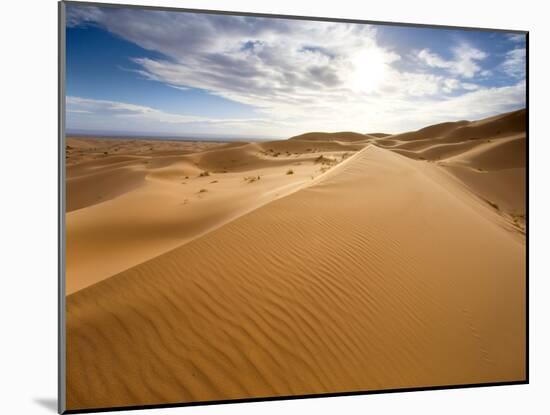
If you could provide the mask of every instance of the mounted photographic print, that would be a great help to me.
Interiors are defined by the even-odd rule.
[[[527,383],[527,32],[335,19],[72,2],[60,2],[60,295],[59,412],[80,412],[479,386]]]

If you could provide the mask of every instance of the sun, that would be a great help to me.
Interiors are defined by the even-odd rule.
[[[351,58],[352,67],[351,83],[353,89],[359,92],[368,93],[375,91],[380,87],[387,77],[389,71],[389,67],[387,58],[381,51],[374,49],[370,49],[366,50],[362,50]]]

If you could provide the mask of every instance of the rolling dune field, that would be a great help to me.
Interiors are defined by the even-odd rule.
[[[526,220],[526,111],[521,110],[482,120],[444,123],[403,134],[308,133],[285,140],[235,143],[79,138],[67,139],[66,219],[67,391],[67,409],[126,406],[511,381],[525,380]]]

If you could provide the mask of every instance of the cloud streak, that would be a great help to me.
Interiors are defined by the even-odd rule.
[[[507,52],[505,59],[501,66],[502,70],[507,74],[512,77],[520,79],[525,78],[526,66],[526,52],[525,48],[517,48]]]
[[[464,43],[452,48],[453,54],[453,59],[447,60],[437,54],[432,52],[428,49],[423,49],[417,53],[418,59],[429,67],[440,68],[445,69],[453,75],[465,78],[472,78],[483,69],[478,63],[489,56],[484,52],[469,45]]]
[[[138,128],[143,132],[155,133],[162,132],[177,132],[182,125],[187,126],[200,130],[206,126],[212,128],[218,126],[223,129],[232,128],[245,128],[249,125],[270,125],[271,121],[264,118],[216,118],[172,113],[166,112],[146,106],[137,105],[121,102],[105,100],[88,99],[80,97],[68,96],[66,100],[66,112],[73,114],[73,118],[69,120],[69,128],[77,129],[83,125],[89,129],[104,129],[106,124],[115,130],[124,131],[131,131]],[[78,125],[73,125],[74,121],[79,121]],[[74,119],[75,115],[81,118]]]

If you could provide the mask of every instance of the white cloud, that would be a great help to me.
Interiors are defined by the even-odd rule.
[[[421,70],[398,70],[396,64],[403,59],[394,51],[380,45],[376,27],[365,25],[199,14],[176,13],[130,9],[101,9],[86,7],[87,13],[72,13],[69,6],[69,21],[75,25],[93,21],[113,33],[144,48],[162,54],[165,58],[132,57],[143,77],[177,88],[199,88],[218,96],[254,107],[260,117],[246,120],[212,119],[165,113],[151,108],[103,101],[94,113],[109,113],[118,120],[132,118],[180,126],[192,123],[205,124],[248,134],[291,135],[310,130],[402,131],[439,121],[441,115],[456,103],[461,118],[472,118],[500,108],[513,109],[524,104],[524,96],[515,94],[516,103],[506,102],[499,106],[489,100],[482,100],[479,105],[469,101],[469,107],[459,104],[473,97],[493,96],[496,100],[509,93],[504,89],[487,89],[466,80],[487,72],[478,63],[488,57],[486,53],[461,42],[452,49],[453,59],[447,60],[427,49],[419,51],[416,58],[422,65]],[[425,67],[443,69],[445,75],[428,72]],[[90,110],[81,103],[77,110]]]
[[[67,112],[72,113],[85,114],[89,114],[93,112],[86,110],[82,110],[70,108],[66,109]]]
[[[83,114],[110,115],[116,117],[138,117],[154,119],[164,122],[184,123],[204,121],[203,117],[197,117],[173,114],[166,113],[149,107],[113,101],[90,99],[69,96],[66,100],[67,112],[79,113]]]
[[[426,64],[431,67],[442,68],[449,69],[453,65],[453,61],[448,61],[442,58],[438,55],[432,52],[428,49],[423,49],[418,52],[417,57]]]
[[[74,115],[69,116],[68,123],[70,128],[77,128],[71,123],[75,121],[74,117],[81,116],[78,120],[89,128],[95,128],[104,129],[106,125],[114,126],[115,130],[131,131],[139,128],[146,132],[176,132],[183,131],[181,126],[191,125],[195,128],[207,125],[211,127],[218,125],[223,128],[234,128],[239,126],[270,124],[269,119],[259,118],[214,118],[170,113],[149,107],[114,101],[89,99],[79,97],[69,96],[66,100],[66,112]]]
[[[66,19],[66,23],[68,27],[74,27],[80,24],[85,24],[100,20],[104,15],[100,8],[94,7],[74,7],[70,6],[67,8]]]
[[[513,33],[507,35],[508,40],[519,43],[520,42],[525,42],[526,38],[526,36],[525,34],[521,34]]]
[[[465,43],[463,43],[452,49],[453,55],[453,59],[447,60],[437,54],[432,52],[428,49],[422,49],[417,54],[417,58],[428,66],[431,67],[444,69],[448,71],[453,75],[467,78],[471,78],[482,70],[478,62],[485,59],[488,55],[484,52]]]
[[[517,48],[507,52],[504,61],[501,66],[502,70],[508,75],[517,78],[525,78],[526,62],[526,48]]]
[[[463,82],[462,84],[461,82],[461,87],[466,90],[471,91],[479,89],[480,87],[479,85],[471,83]]]

